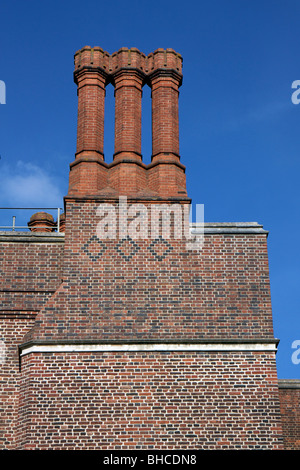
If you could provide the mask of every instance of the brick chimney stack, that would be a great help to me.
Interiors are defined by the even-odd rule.
[[[182,57],[172,49],[159,49],[147,56],[135,48],[122,48],[111,55],[99,48],[86,46],[75,54],[75,65],[74,80],[78,88],[78,111],[77,148],[74,162],[70,166],[69,196],[86,196],[121,195],[158,198],[186,198],[185,167],[180,163],[179,148],[178,104],[179,88],[182,82]],[[111,82],[115,89],[115,146],[113,162],[109,164],[105,162],[103,150],[104,130],[105,86]],[[145,166],[141,152],[141,143],[142,89],[144,85],[150,86],[152,91],[152,163]]]
[[[124,158],[138,161],[142,161],[141,148],[141,124],[142,102],[142,88],[145,82],[145,73],[143,72],[144,64],[144,56],[136,49],[121,48],[117,54],[117,70],[112,75],[112,79],[115,89],[115,147],[114,160],[121,160]]]
[[[90,48],[83,48],[81,52],[81,65],[80,69],[76,71],[74,76],[78,89],[78,115],[77,144],[76,157],[79,158],[83,155],[101,159],[104,159],[103,151],[104,137],[104,120],[105,88],[107,75],[100,65],[100,60],[98,59],[99,65],[94,67],[95,56],[102,52],[98,50],[91,51]]]
[[[179,88],[182,82],[181,69],[177,54],[171,49],[164,50],[159,48],[156,52],[150,55],[153,62],[153,71],[149,76],[149,81],[152,91],[152,124],[153,146],[153,152],[152,157],[153,161],[162,160],[171,160],[179,161],[179,131],[178,104]]]

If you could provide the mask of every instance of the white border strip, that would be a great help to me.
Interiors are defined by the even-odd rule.
[[[21,350],[21,356],[31,353],[44,353],[85,352],[110,352],[145,351],[149,352],[154,351],[217,351],[223,352],[232,351],[277,351],[276,343],[185,343],[149,343],[113,344],[60,344],[38,345],[29,345]]]

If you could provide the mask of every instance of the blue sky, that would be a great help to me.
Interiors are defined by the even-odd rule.
[[[73,81],[73,56],[76,51],[86,45],[99,46],[111,53],[122,47],[135,47],[147,54],[158,48],[172,48],[183,55],[183,84],[180,90],[180,158],[187,168],[188,193],[194,204],[205,204],[205,221],[259,222],[270,232],[268,242],[273,312],[275,337],[280,339],[277,361],[279,378],[300,378],[300,364],[292,363],[292,343],[300,338],[300,291],[299,242],[300,106],[292,103],[292,81],[300,80],[299,33],[300,2],[288,0],[221,0],[151,1],[105,2],[92,0],[78,1],[2,0],[0,8],[0,79],[6,83],[6,104],[0,106],[0,206],[61,207],[63,197],[67,192],[69,164],[74,158],[76,141],[77,105],[76,87]],[[113,150],[113,88],[107,88],[105,135],[105,153],[107,161],[111,161]],[[150,91],[145,89],[143,104],[143,152],[145,161],[150,161],[151,149],[150,116]]]

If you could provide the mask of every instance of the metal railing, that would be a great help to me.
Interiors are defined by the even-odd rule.
[[[63,211],[63,209],[58,207],[51,208],[35,207],[20,207],[0,207],[0,211],[4,210],[9,211],[23,211],[27,210],[34,211],[56,211],[57,216],[57,220],[56,225],[54,228],[58,234],[60,231],[60,216]],[[0,226],[0,231],[3,230],[11,230],[13,231],[25,229],[30,230],[29,226],[27,224],[26,226],[22,225],[16,225],[16,215],[12,215],[12,225],[6,225]]]

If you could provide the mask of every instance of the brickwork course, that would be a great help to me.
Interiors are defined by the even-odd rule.
[[[31,215],[27,232],[0,232],[1,281],[0,310],[2,351],[1,376],[0,448],[25,450],[48,449],[267,449],[265,450],[300,449],[299,381],[278,381],[276,363],[278,340],[274,338],[270,290],[267,241],[268,232],[257,222],[188,224],[188,215],[191,205],[186,189],[185,167],[180,158],[178,108],[180,88],[182,84],[182,56],[172,49],[158,49],[147,56],[135,48],[122,48],[111,55],[99,47],[86,46],[75,54],[74,80],[78,90],[78,118],[76,155],[70,166],[68,194],[64,197],[64,213],[60,219],[60,230],[51,216],[42,212]],[[115,87],[115,148],[112,163],[106,163],[103,150],[104,132],[105,88],[110,82]],[[141,151],[141,126],[142,92],[144,86],[151,87],[152,105],[152,156],[150,164],[145,165]]]
[[[285,380],[283,379],[279,381],[279,393],[281,409],[284,441],[284,448],[287,450],[300,450],[300,380]]]

